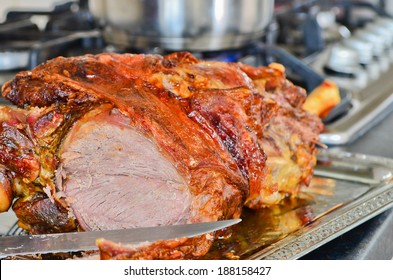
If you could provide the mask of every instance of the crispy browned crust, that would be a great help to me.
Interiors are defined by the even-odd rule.
[[[14,195],[19,198],[14,207],[22,225],[33,232],[47,232],[76,230],[78,225],[68,211],[67,203],[58,193],[55,171],[59,169],[58,150],[64,136],[83,115],[102,104],[107,104],[118,109],[131,120],[131,124],[153,141],[173,163],[180,174],[186,178],[191,192],[196,198],[192,204],[192,222],[211,221],[239,217],[243,206],[258,208],[278,203],[288,194],[296,195],[301,186],[309,184],[313,171],[318,134],[323,128],[320,119],[305,112],[302,108],[306,95],[305,90],[294,85],[285,78],[285,73],[278,67],[265,67],[255,68],[241,64],[200,61],[188,53],[177,53],[166,56],[105,53],[68,58],[60,57],[49,61],[30,71],[21,72],[3,86],[3,96],[24,110],[10,110],[2,120],[0,131],[0,161],[12,182]],[[194,243],[186,240],[173,247],[176,242],[157,245],[158,251],[150,255],[160,258],[160,250],[164,257],[193,256],[195,251],[205,252],[209,242]],[[109,250],[106,241],[101,241],[103,255],[112,258],[147,257],[143,250],[130,253],[112,244],[116,250]],[[47,220],[44,213],[50,213]]]
[[[130,259],[135,260],[162,260],[185,259],[193,259],[204,256],[209,250],[212,244],[213,240],[212,236],[203,235],[203,236],[192,238],[182,238],[145,244],[138,244],[134,246],[124,244],[120,244],[104,239],[98,239],[96,243],[100,251],[100,258],[106,260],[110,259],[113,260],[126,260]]]

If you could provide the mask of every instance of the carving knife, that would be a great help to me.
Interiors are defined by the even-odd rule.
[[[131,244],[137,244],[143,242],[152,242],[160,240],[168,240],[183,237],[193,237],[216,231],[233,225],[239,223],[242,219],[235,219],[231,220],[225,220],[213,222],[166,226],[111,230],[100,231],[78,232],[51,234],[34,235],[6,236],[0,237],[0,258],[17,255],[23,255],[43,253],[74,252],[92,250],[97,250],[96,241],[99,238],[104,238],[118,243]]]

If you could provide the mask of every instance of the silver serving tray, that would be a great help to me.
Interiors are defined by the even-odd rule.
[[[242,217],[243,221],[239,224],[234,226],[232,236],[228,239],[218,239],[206,259],[297,259],[356,227],[393,206],[393,159],[359,154],[345,153],[341,151],[321,150],[318,154],[318,163],[311,185],[303,189],[300,196],[297,200],[290,200],[289,205],[282,205],[258,211],[244,209]],[[14,225],[8,229],[7,235],[25,234]]]
[[[222,259],[269,259],[278,260],[297,259],[314,250],[393,206],[393,159],[357,154],[345,153],[341,151],[323,150],[318,152],[318,164],[315,170],[315,174],[309,187],[304,188],[297,199],[289,198],[280,205],[255,211],[244,209],[241,223],[233,227],[232,236],[228,239],[217,240],[207,258]]]
[[[309,224],[300,228],[278,241],[250,255],[248,259],[297,259],[356,227],[393,206],[393,159],[357,154],[327,151],[321,151],[318,156],[319,163],[315,171],[314,181],[319,181],[318,185],[314,191],[315,204],[310,205],[315,216]],[[326,190],[323,181],[334,188],[333,193],[328,194],[318,190]]]

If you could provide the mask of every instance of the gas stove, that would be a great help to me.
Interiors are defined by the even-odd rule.
[[[326,130],[321,136],[321,141],[328,145],[343,145],[354,141],[393,111],[393,67],[393,21],[380,5],[348,1],[276,1],[275,17],[261,38],[239,48],[216,51],[198,51],[193,53],[197,58],[233,62],[238,61],[256,66],[266,65],[272,62],[282,63],[286,68],[288,78],[310,92],[325,79],[333,80],[340,88],[341,102],[324,120]],[[68,56],[111,51],[116,52],[153,53],[165,54],[171,52],[154,46],[138,49],[131,45],[126,47],[105,42],[101,32],[103,27],[93,17],[89,10],[88,1],[69,1],[56,6],[50,11],[14,11],[8,12],[6,19],[0,26],[0,85],[10,79],[20,70],[30,69],[47,60],[57,56]]]
[[[382,120],[393,111],[393,82],[391,78],[393,71],[393,18],[387,13],[385,1],[380,1],[376,4],[370,3],[373,1],[309,1],[309,4],[294,7],[278,15],[278,21],[281,26],[277,44],[297,57],[314,71],[324,78],[334,81],[346,95],[346,101],[349,105],[340,117],[326,123],[326,131],[320,136],[323,143],[330,145],[342,145],[349,144],[356,140]]]
[[[275,17],[263,36],[258,40],[239,48],[216,51],[204,51],[192,52],[195,56],[202,59],[234,62],[238,61],[256,66],[279,62],[286,67],[288,78],[310,92],[325,79],[333,80],[339,85],[342,101],[324,120],[326,130],[321,136],[321,141],[333,148],[346,150],[356,153],[375,154],[379,156],[393,157],[392,150],[381,143],[390,141],[392,136],[391,126],[393,115],[389,115],[393,110],[393,34],[392,19],[384,8],[385,1],[381,0],[376,4],[370,4],[363,1],[327,0],[323,1],[303,0],[292,1],[276,0]],[[45,11],[20,10],[8,12],[4,21],[0,23],[0,86],[21,70],[28,70],[49,59],[59,56],[68,56],[109,51],[118,52],[152,53],[165,54],[171,52],[154,46],[138,49],[131,45],[127,47],[106,43],[102,34],[102,24],[94,20],[89,10],[88,1],[81,0],[67,2]],[[389,247],[393,211],[385,213],[383,217],[375,218],[370,225],[365,223],[360,231],[353,230],[330,245],[329,244],[308,258],[366,258],[360,255],[369,249],[369,245],[381,240],[381,232],[386,233],[385,247]],[[14,212],[10,211],[0,215],[0,235],[20,235],[21,229],[15,224],[16,218]],[[366,235],[366,244],[353,244]],[[0,98],[0,104],[9,104],[6,100]],[[384,119],[388,118],[379,126],[375,125]],[[345,253],[349,246],[352,250],[349,254]],[[345,250],[336,250],[345,245]],[[364,135],[368,130],[373,132]]]
[[[57,56],[67,56],[98,52],[102,50],[103,44],[100,32],[97,28],[88,10],[87,1],[69,1],[55,6],[46,10],[24,10],[23,7],[16,10],[12,10],[7,13],[4,21],[0,23],[0,85],[13,77],[18,71],[31,69],[41,63]],[[5,103],[4,98],[0,103]]]

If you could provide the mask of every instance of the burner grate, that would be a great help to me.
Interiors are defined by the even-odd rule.
[[[71,2],[61,5],[55,7],[53,11],[10,11],[7,15],[6,21],[0,25],[0,41],[2,42],[0,46],[0,71],[32,69],[39,64],[47,60],[61,55],[64,56],[81,55],[87,53],[94,53],[102,50],[104,45],[101,33],[95,25],[93,18],[88,10],[87,5],[82,4],[86,1],[80,1],[79,5],[75,2]]]
[[[10,229],[6,232],[5,236],[12,236],[25,235],[29,235],[29,233],[23,229],[19,227],[17,222],[15,222]]]

